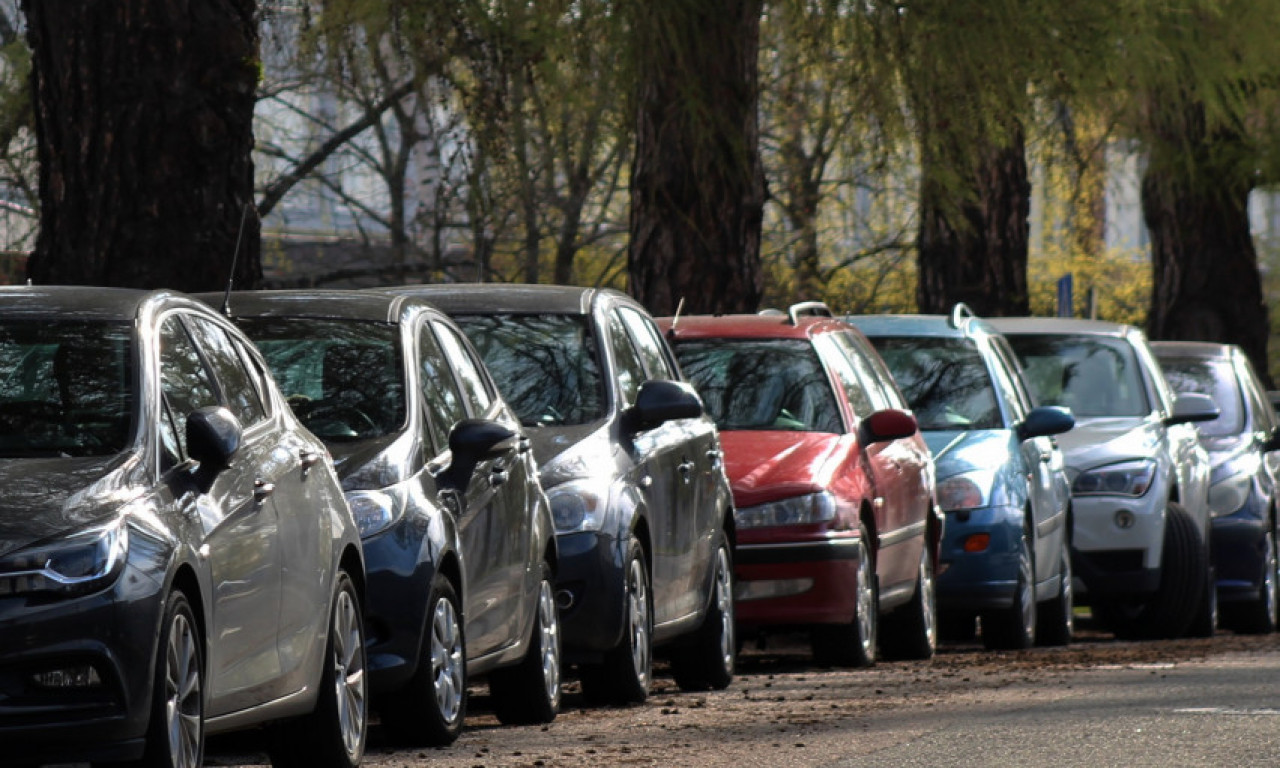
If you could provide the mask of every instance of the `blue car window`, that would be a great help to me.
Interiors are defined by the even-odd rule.
[[[1202,436],[1229,436],[1239,434],[1244,428],[1244,406],[1243,395],[1231,364],[1228,359],[1180,358],[1161,358],[1159,362],[1169,383],[1176,393],[1197,393],[1210,396],[1218,407],[1220,412],[1218,417],[1210,421],[1198,422],[1197,426]]]
[[[708,411],[722,430],[777,430],[839,433],[843,431],[840,413],[828,376],[811,344],[804,340],[691,340],[678,342],[674,350],[687,377],[701,393]]]
[[[981,355],[971,339],[936,337],[872,337],[871,341],[892,373],[915,414],[922,430],[949,430],[994,429],[1004,427],[990,375]]]

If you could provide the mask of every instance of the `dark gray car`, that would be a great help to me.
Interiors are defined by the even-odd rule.
[[[206,734],[276,722],[270,748],[274,765],[352,767],[361,761],[367,720],[363,612],[364,571],[358,535],[323,444],[297,422],[252,345],[237,329],[206,306],[178,294],[117,289],[24,287],[0,290],[0,661],[0,741],[6,763],[145,759],[148,766],[198,767]]]
[[[637,302],[616,291],[573,287],[513,285],[438,285],[386,289],[425,298],[451,315],[470,337],[530,435],[555,519],[560,557],[556,594],[562,610],[566,659],[578,663],[584,692],[592,701],[631,702],[646,699],[650,685],[652,648],[668,644],[677,682],[685,689],[724,688],[732,679],[735,651],[732,591],[733,510],[717,432],[647,312]]]

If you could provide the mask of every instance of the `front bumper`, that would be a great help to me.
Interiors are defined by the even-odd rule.
[[[1012,606],[1017,585],[1019,545],[1025,515],[1022,509],[1009,506],[996,506],[958,512],[948,512],[939,556],[940,566],[936,582],[938,611],[975,611],[1007,608]],[[971,537],[989,536],[989,544],[980,551],[965,551],[965,544]]]
[[[1210,540],[1213,563],[1215,567],[1219,600],[1223,602],[1247,601],[1258,598],[1264,571],[1265,549],[1265,536],[1270,527],[1268,500],[1255,489],[1241,508],[1232,514],[1211,518]]]
[[[765,627],[802,627],[818,624],[845,624],[853,621],[857,598],[857,580],[862,552],[858,532],[824,538],[786,542],[754,543],[740,541],[735,550],[735,615],[738,625],[747,630]]]
[[[1164,495],[1154,488],[1144,496],[1138,498],[1114,496],[1072,496],[1074,525],[1072,535],[1074,572],[1086,591],[1092,594],[1139,597],[1153,594],[1159,586],[1165,519]]]
[[[366,567],[366,608],[367,658],[371,690],[375,695],[396,690],[407,684],[417,670],[426,629],[426,614],[431,587],[438,565],[438,552],[429,552],[419,526],[407,515],[394,526],[362,542]]]
[[[558,563],[556,596],[560,611],[562,650],[566,663],[598,663],[605,652],[617,647],[622,640],[625,624],[624,601],[624,558],[623,543],[614,535],[604,532],[578,532],[557,535]]]

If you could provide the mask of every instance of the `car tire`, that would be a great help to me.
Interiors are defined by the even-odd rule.
[[[859,564],[857,574],[855,612],[850,623],[835,625],[821,625],[814,628],[811,634],[812,649],[815,660],[819,665],[837,667],[868,667],[875,664],[877,652],[879,626],[878,587],[875,575],[873,555],[871,551],[866,526],[861,526],[858,546]]]
[[[1277,554],[1276,545],[1277,538],[1274,525],[1264,535],[1263,547],[1264,551],[1263,566],[1259,587],[1259,596],[1254,600],[1244,603],[1229,605],[1230,610],[1224,617],[1232,628],[1239,632],[1250,634],[1269,634],[1276,631],[1280,620],[1277,614],[1280,597],[1277,592],[1280,581],[1280,558]]]
[[[689,645],[677,649],[671,660],[673,677],[682,691],[724,690],[731,683],[734,674],[737,643],[735,635],[733,574],[732,558],[726,538],[720,534],[714,555],[711,594],[707,614]]]
[[[453,584],[443,574],[436,573],[427,604],[426,628],[420,650],[417,670],[407,685],[388,698],[388,705],[380,709],[381,722],[397,743],[412,746],[445,746],[454,742],[460,734],[464,723],[468,701],[464,629],[460,604]]]
[[[628,544],[624,570],[623,639],[619,645],[606,653],[603,663],[583,665],[580,670],[580,679],[584,696],[591,704],[608,704],[621,705],[642,703],[648,698],[652,677],[652,646],[653,612],[650,581],[643,548],[638,539],[632,535]]]
[[[490,673],[489,686],[493,708],[498,720],[504,724],[535,724],[552,722],[558,714],[562,694],[561,675],[561,641],[558,608],[555,603],[552,571],[550,565],[544,561],[541,565],[541,571],[534,620],[527,652],[519,665]]]
[[[916,590],[910,601],[885,619],[881,635],[881,654],[885,659],[902,660],[924,660],[932,658],[936,650],[937,638],[937,627],[936,584],[928,536],[923,543],[917,578]]]
[[[335,580],[335,592],[316,706],[310,714],[280,724],[275,728],[269,751],[274,768],[356,768],[362,760],[368,729],[368,683],[363,616],[359,595],[349,575],[340,569]]]
[[[1219,613],[1216,584],[1216,571],[1211,567],[1206,571],[1204,584],[1200,598],[1193,613],[1191,622],[1186,633],[1188,637],[1203,638],[1210,638],[1214,636],[1218,625]]]
[[[158,646],[150,718],[147,732],[144,756],[138,765],[147,768],[198,768],[202,765],[204,744],[203,700],[205,679],[203,650],[199,635],[199,625],[186,595],[176,589],[167,598]]]
[[[1004,610],[983,612],[981,621],[984,646],[990,650],[1017,650],[1031,648],[1035,643],[1037,620],[1037,605],[1035,600],[1034,563],[1029,534],[1024,527],[1020,536],[1017,563],[1017,574],[1012,605]]]
[[[1070,644],[1074,635],[1074,601],[1073,574],[1069,544],[1064,536],[1059,569],[1059,586],[1057,594],[1038,609],[1037,618],[1036,641],[1040,646],[1062,646]]]

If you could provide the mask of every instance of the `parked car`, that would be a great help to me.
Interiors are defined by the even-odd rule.
[[[1218,418],[1197,424],[1201,443],[1211,458],[1209,501],[1211,520],[1210,538],[1223,624],[1241,632],[1270,633],[1277,629],[1277,585],[1280,581],[1277,556],[1276,470],[1280,457],[1280,420],[1275,415],[1266,392],[1243,350],[1239,346],[1213,343],[1161,341],[1150,344],[1175,392],[1199,393],[1212,397],[1220,410]]]
[[[1073,571],[1080,580],[1095,615],[1122,637],[1169,637],[1213,634],[1217,613],[1216,592],[1208,542],[1209,461],[1192,423],[1216,418],[1218,410],[1209,397],[1197,394],[1174,396],[1141,331],[1125,324],[1060,318],[994,318],[987,321],[1005,336],[1022,363],[1026,379],[1040,404],[1071,407],[1077,428],[1058,437],[1072,485]]]
[[[807,303],[784,313],[666,318],[661,320],[684,371],[699,390],[723,437],[726,467],[733,490],[739,535],[736,608],[740,630],[752,634],[800,629],[810,632],[813,651],[819,663],[866,666],[880,653],[894,658],[929,658],[936,647],[935,569],[944,522],[934,503],[934,471],[928,448],[892,379],[862,334],[846,323],[814,313]]]
[[[732,499],[724,474],[718,434],[692,387],[686,383],[647,311],[635,301],[614,290],[536,285],[449,285],[390,288],[391,293],[424,297],[450,314],[469,335],[529,434],[553,512],[560,554],[557,589],[566,659],[577,665],[584,693],[591,702],[643,702],[650,690],[653,648],[668,646],[675,680],[685,690],[727,687],[735,667],[732,570],[734,538]]]
[[[146,764],[193,768],[201,763],[206,734],[274,722],[271,759],[276,766],[355,766],[362,760],[367,722],[363,604],[364,571],[358,534],[323,445],[294,418],[251,343],[231,324],[204,305],[175,293],[89,287],[19,287],[0,290],[0,649],[0,733],[5,763],[146,760]]]
[[[1017,358],[1000,335],[960,303],[950,315],[875,315],[844,318],[865,333],[888,367],[914,413],[935,461],[938,503],[947,516],[937,586],[941,630],[961,640],[974,637],[976,615],[981,617],[982,640],[988,648],[1026,648],[1035,644],[1060,645],[1071,641],[1074,627],[1070,537],[1070,494],[1062,455],[1051,436],[1066,432],[1075,424],[1069,408],[1035,405],[1023,382]]]
[[[355,291],[296,290],[231,293],[227,309],[239,326],[256,342],[295,413],[328,446],[362,537],[368,575],[369,667],[374,706],[398,740],[445,745],[457,738],[466,716],[468,678],[487,674],[495,714],[503,723],[548,722],[556,717],[560,699],[559,623],[552,585],[558,561],[549,503],[539,484],[529,441],[465,336],[449,318],[420,299]]]

